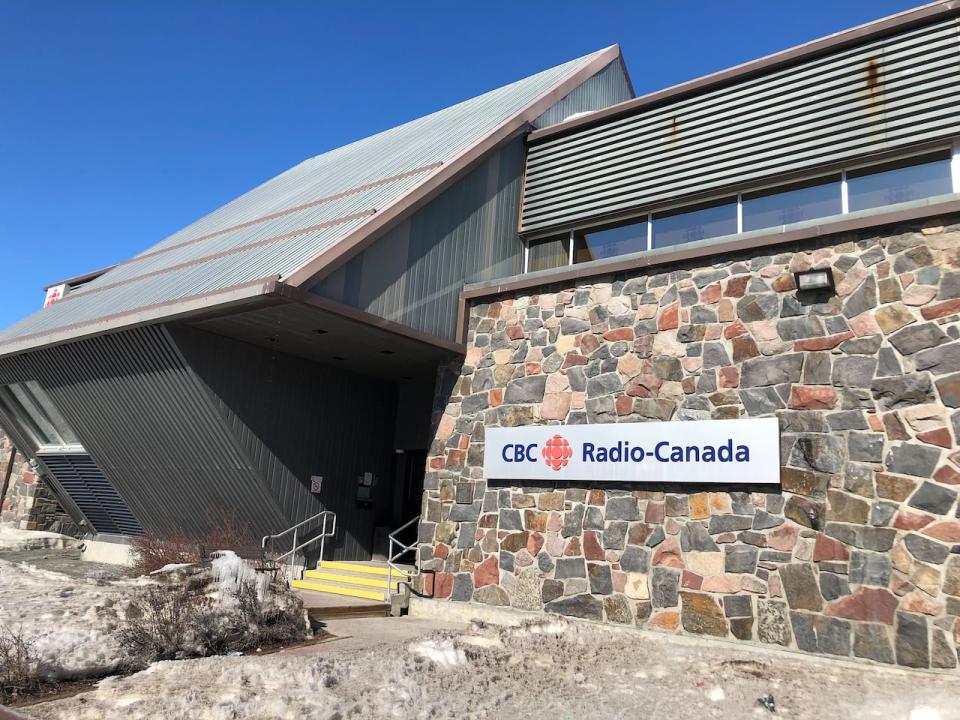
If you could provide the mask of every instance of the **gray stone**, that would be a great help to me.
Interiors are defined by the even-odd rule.
[[[695,522],[689,522],[681,528],[680,536],[681,548],[685,552],[691,551],[710,552],[719,552],[719,548],[713,540],[705,527],[699,523]]]
[[[626,521],[634,521],[640,518],[637,499],[631,496],[623,496],[621,497],[612,497],[607,500],[605,512],[607,521],[619,520]]]
[[[810,564],[792,564],[781,567],[780,576],[789,605],[791,609],[803,609],[818,612],[822,609],[822,599],[814,570]]]
[[[703,363],[702,367],[705,369],[728,366],[730,365],[730,359],[723,344],[718,342],[706,342],[703,347]]]
[[[715,535],[721,533],[745,530],[750,529],[753,523],[753,516],[725,515],[712,515],[710,519],[709,528],[709,535]]]
[[[513,553],[505,551],[501,546],[501,551],[499,554],[499,568],[503,571],[509,573],[513,573],[515,569],[515,557]],[[523,534],[517,533],[518,536]]]
[[[785,319],[777,322],[777,330],[780,336],[784,340],[797,340],[814,337],[819,337],[824,335],[824,331],[821,322],[818,318],[810,316],[804,316]]]
[[[909,374],[885,378],[877,378],[870,383],[871,394],[879,402],[882,409],[889,410],[922,404],[935,399],[929,375],[923,374]]]
[[[779,298],[774,294],[770,294],[752,295],[748,294],[741,298],[737,305],[737,314],[739,319],[745,322],[753,322],[762,320],[775,318],[779,312]]]
[[[499,518],[498,527],[502,530],[510,530],[523,531],[522,515],[520,510],[503,508],[499,512]]]
[[[886,664],[892,664],[894,660],[893,648],[890,641],[887,626],[873,623],[857,623],[854,628],[853,652],[856,657],[867,659]]]
[[[591,327],[590,323],[588,321],[566,316],[564,316],[560,322],[560,326],[561,332],[565,335],[574,335],[590,331]]]
[[[870,433],[850,432],[848,435],[848,455],[850,460],[864,462],[881,462],[885,436],[880,433]]]
[[[876,373],[877,377],[888,377],[902,374],[902,366],[895,350],[888,347],[881,347],[878,353],[879,364]]]
[[[855,430],[865,430],[869,427],[865,418],[864,413],[860,410],[849,410],[831,413],[827,418],[828,425],[832,431]]]
[[[790,646],[791,638],[790,624],[788,620],[787,607],[785,603],[775,600],[758,599],[758,638],[761,642],[786,646]]]
[[[556,562],[556,566],[554,575],[556,579],[577,578],[586,577],[586,571],[584,559],[580,557],[574,558],[559,558]]]
[[[724,545],[724,569],[726,573],[753,573],[756,569],[757,558],[758,552],[757,548],[751,545]]]
[[[956,342],[918,352],[915,358],[915,364],[916,370],[921,371],[927,370],[936,375],[960,371],[960,343]]]
[[[473,601],[479,603],[497,606],[510,606],[510,598],[504,589],[497,585],[486,585],[474,591],[473,597]]]
[[[482,508],[482,500],[478,500],[469,505],[461,504],[454,504],[451,508],[449,518],[450,522],[477,522]]]
[[[851,594],[848,579],[840,575],[828,572],[821,571],[819,574],[819,579],[821,594],[825,600],[831,601],[843,596]]]
[[[921,477],[931,477],[940,457],[940,451],[936,448],[908,443],[901,444],[892,446],[886,457],[885,462],[886,469],[891,473]]]
[[[604,517],[603,508],[596,506],[586,506],[583,522],[583,529],[600,530],[604,530]]]
[[[618,594],[605,597],[603,601],[607,621],[619,624],[631,624],[633,620],[629,599],[622,595]]]
[[[507,385],[504,397],[504,403],[538,403],[542,402],[544,394],[547,376],[542,374],[523,377],[510,381]]]
[[[931,348],[949,342],[949,338],[936,323],[929,322],[910,325],[901,329],[889,337],[890,343],[903,355],[910,355],[924,349]]]
[[[607,522],[603,535],[603,548],[608,549],[619,550],[623,549],[628,529],[628,523],[624,521]]]
[[[874,472],[871,465],[865,463],[849,462],[845,464],[844,473],[844,482],[843,489],[861,496],[869,498],[875,497],[873,482]]]
[[[464,602],[470,601],[474,591],[473,577],[471,573],[458,573],[454,575],[453,586],[451,595],[451,599],[455,601]]]
[[[796,383],[800,381],[803,358],[803,353],[795,353],[765,358],[753,358],[743,362],[741,373],[741,386],[750,387],[774,385],[782,383]]]
[[[900,611],[896,614],[896,639],[895,643],[897,664],[915,668],[928,668],[930,664],[930,657],[926,617]]]
[[[663,566],[657,566],[652,569],[650,576],[651,599],[654,607],[676,607],[678,603],[678,590],[680,574],[679,570]]]
[[[957,667],[957,653],[953,650],[947,637],[943,630],[938,629],[934,629],[932,633],[931,658],[931,668],[952,669]]]
[[[878,351],[882,343],[883,335],[873,335],[871,336],[855,338],[845,341],[839,345],[839,349],[844,353],[850,355],[875,355]]]
[[[777,410],[785,408],[786,404],[773,387],[760,387],[743,389],[739,391],[741,401],[749,416],[769,415]]]
[[[601,621],[603,617],[603,601],[588,594],[582,594],[567,598],[554,600],[546,604],[544,610],[549,613],[553,613],[596,621]]]
[[[623,385],[617,373],[605,373],[587,380],[587,398],[598,397],[611,394],[623,389]]]
[[[541,588],[541,599],[544,604],[547,604],[563,595],[564,589],[564,585],[562,581],[551,579],[544,579]]]
[[[763,530],[776,527],[784,523],[784,518],[759,509],[753,519],[752,530]]]
[[[869,521],[871,525],[879,527],[888,526],[899,508],[897,503],[886,501],[879,501],[872,504]]]
[[[864,356],[844,356],[836,359],[833,363],[833,367],[831,381],[834,386],[856,388],[869,388],[874,376],[877,364],[876,358]]]
[[[849,568],[849,582],[855,584],[885,587],[889,584],[892,573],[892,565],[891,560],[887,555],[856,550],[851,553]]]
[[[647,539],[645,543],[646,547],[653,548],[663,542],[665,538],[665,534],[663,526],[657,526]]]
[[[957,497],[957,492],[925,480],[907,502],[910,506],[933,514],[946,515],[952,507]]]
[[[725,595],[723,598],[724,615],[729,618],[733,617],[737,618],[753,616],[753,609],[752,600],[751,595],[739,594],[737,595]]]
[[[839,619],[800,612],[791,611],[790,616],[798,648],[808,652],[848,656],[850,652],[850,623]]]
[[[781,432],[786,433],[807,433],[811,432],[822,433],[829,432],[829,427],[823,414],[819,411],[801,410],[786,410],[778,413]]]
[[[621,568],[624,572],[647,573],[650,568],[650,549],[628,544],[621,556],[620,563]]]
[[[588,566],[588,575],[591,593],[601,595],[608,595],[612,594],[613,590],[611,569],[609,565],[597,563],[590,563]]]
[[[580,503],[573,504],[572,509],[565,512],[563,518],[563,525],[561,529],[561,535],[564,537],[570,537],[580,535],[582,531],[584,514],[584,505]]]
[[[845,458],[845,445],[843,436],[815,434],[798,436],[793,452],[790,457],[790,464],[795,466],[808,468],[816,471],[834,474],[839,472],[843,469]]]
[[[849,296],[844,304],[843,313],[847,318],[852,318],[857,316],[868,310],[877,306],[877,285],[875,275],[869,275],[859,288]]]
[[[537,556],[537,565],[540,571],[546,574],[551,572],[555,568],[555,563],[548,553],[541,551]]]
[[[933,564],[943,564],[949,554],[949,548],[935,541],[919,535],[912,533],[904,537],[904,545],[913,557],[921,561]]]

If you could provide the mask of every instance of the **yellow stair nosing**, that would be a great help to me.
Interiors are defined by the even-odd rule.
[[[308,578],[312,580],[323,580],[370,587],[387,590],[387,579],[385,576],[381,578],[365,577],[341,574],[337,572],[325,572],[321,570],[308,570],[304,572],[304,579]],[[396,587],[401,582],[406,580],[406,578],[395,578],[392,584]]]
[[[298,580],[292,580],[291,585],[296,588],[313,591],[347,596],[373,600],[386,601],[386,591],[380,592],[369,590],[317,583]]]
[[[347,562],[335,561],[321,561],[318,569],[323,570],[343,570],[353,572],[386,576],[388,573],[388,567],[384,566],[364,565]],[[402,579],[407,579],[409,573],[402,571],[394,570],[393,575]]]

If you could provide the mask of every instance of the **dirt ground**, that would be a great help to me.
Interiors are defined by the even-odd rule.
[[[550,618],[514,629],[475,625],[463,630],[441,630],[408,640],[397,634],[392,643],[330,654],[320,645],[316,654],[208,659],[160,663],[128,678],[104,680],[94,692],[24,710],[33,718],[73,720],[204,719],[359,718],[548,718],[552,720],[595,718],[796,718],[800,719],[877,718],[888,720],[954,720],[960,717],[960,683],[954,677],[827,660],[707,640],[667,637]],[[376,637],[376,623],[396,623],[394,619],[356,620],[367,624],[366,636]],[[757,701],[768,695],[774,699],[775,715]]]

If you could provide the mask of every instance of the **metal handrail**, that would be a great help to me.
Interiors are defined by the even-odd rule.
[[[320,560],[323,560],[326,537],[334,537],[336,533],[337,517],[333,511],[325,510],[277,534],[264,536],[261,545],[261,558],[265,563],[267,543],[278,538],[285,536],[292,532],[293,536],[292,549],[273,559],[278,563],[290,556],[295,556],[296,552],[313,543],[320,541]],[[322,518],[321,532],[297,546],[298,529],[318,519]],[[328,531],[328,519],[332,519],[331,527]]]
[[[395,536],[413,524],[419,521],[421,516],[417,515],[395,530],[388,535],[389,540],[387,561],[388,567],[388,594],[393,591],[393,585],[392,578],[394,569],[398,572],[403,572],[396,561],[401,557],[412,551],[417,551],[417,556],[414,565],[415,571],[412,575],[419,575],[420,571],[419,562],[418,539],[408,545],[404,544]],[[400,549],[394,554],[394,545],[398,545]]]

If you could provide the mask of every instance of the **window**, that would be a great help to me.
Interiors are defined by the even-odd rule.
[[[0,408],[39,446],[50,445],[54,446],[77,445],[79,441],[45,391],[34,380],[21,383],[14,383],[0,388]]]
[[[569,234],[561,237],[532,241],[529,244],[527,272],[552,269],[563,266],[569,265]]]
[[[685,209],[677,212],[655,215],[653,219],[653,248],[659,248],[737,233],[737,205],[735,201],[727,201],[722,204],[703,207],[691,210]]]
[[[914,158],[878,166],[848,171],[847,176],[849,211],[861,210],[926,198],[953,192],[949,152],[936,155]]]
[[[744,195],[742,199],[742,232],[785,225],[842,213],[841,180],[839,175],[830,178],[822,178],[792,187],[788,189],[777,188]]]
[[[574,262],[579,263],[647,250],[648,246],[648,222],[635,223],[597,230],[585,231],[577,231],[574,235]]]

